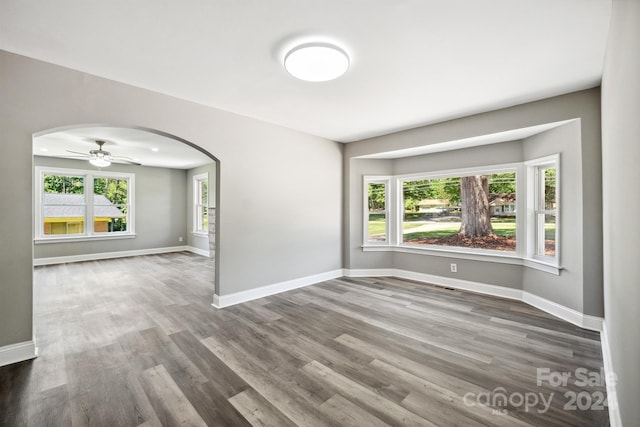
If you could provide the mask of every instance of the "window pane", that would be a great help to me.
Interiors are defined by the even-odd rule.
[[[544,201],[544,205],[540,206],[541,210],[556,210],[556,167],[546,168],[541,169],[541,175],[543,178],[542,192],[542,196]]]
[[[54,194],[84,194],[84,178],[75,176],[45,175],[44,176],[44,183],[43,187],[45,193]]]
[[[195,231],[204,232],[208,232],[208,207],[199,204],[195,206],[196,210],[196,220]]]
[[[385,207],[386,191],[384,183],[372,183],[368,185],[368,208],[370,212],[380,211],[384,211]]]
[[[551,256],[555,256],[556,252],[556,214],[538,214],[538,219],[539,229],[545,232],[539,234],[537,253],[540,255]]]
[[[94,197],[94,204],[107,205],[113,204],[118,205],[126,205],[128,202],[128,179],[108,178],[94,178],[94,195],[103,196],[101,197]]]
[[[85,199],[84,192],[84,178],[76,176],[45,175],[43,181],[44,194],[43,195],[43,216],[44,220],[43,227],[44,235],[63,235],[84,234]]]
[[[386,213],[369,213],[368,230],[368,242],[383,242],[387,240],[386,217]]]
[[[208,204],[208,182],[209,181],[205,180],[204,181],[200,181],[200,190],[201,204],[205,206],[209,205]]]
[[[208,229],[208,209],[205,204],[205,206],[202,207],[202,227],[201,227],[203,231],[207,231]]]
[[[94,193],[93,197],[94,209],[94,233],[128,232],[127,224],[128,198],[128,179],[124,178],[111,178],[99,177],[94,179]]]
[[[410,244],[464,247],[516,252],[516,179],[515,172],[485,175],[406,181],[402,181],[404,210],[402,226],[402,242]]]
[[[127,231],[127,206],[103,205],[94,205],[94,233],[125,232]]]

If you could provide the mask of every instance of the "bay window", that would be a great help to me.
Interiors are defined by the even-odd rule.
[[[518,262],[558,274],[559,268],[559,182],[559,154],[526,162],[385,177],[364,176],[364,204],[363,251],[390,250],[400,252],[440,254],[447,252],[450,256],[493,259],[509,263],[509,259],[522,259]]]

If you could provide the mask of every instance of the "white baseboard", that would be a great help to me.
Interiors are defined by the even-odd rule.
[[[311,285],[343,276],[343,269],[339,269],[331,271],[287,281],[264,286],[257,288],[221,296],[214,293],[213,303],[212,305],[217,308],[222,308],[272,295],[291,290]]]
[[[600,332],[602,328],[602,323],[603,319],[599,317],[584,314],[578,311],[525,291],[523,291],[523,297],[522,301],[539,309],[569,322],[582,328]]]
[[[418,273],[404,270],[396,270],[397,277],[424,282],[457,289],[470,291],[479,293],[511,299],[521,300],[522,290],[506,287],[452,278],[422,273]]]
[[[345,276],[350,277],[395,277],[458,289],[496,296],[511,299],[522,300],[522,291],[518,289],[514,289],[505,287],[440,276],[397,269],[389,268],[387,269],[357,269],[355,270],[345,269]]]
[[[191,251],[190,246],[173,246],[171,247],[157,248],[112,252],[96,253],[44,258],[34,258],[33,263],[34,266],[50,265],[57,264],[77,262],[119,258],[126,257],[148,255],[186,251]]]
[[[187,251],[206,257],[210,257],[210,252],[209,250],[205,250],[191,246],[188,246],[186,250],[189,250]]]
[[[602,318],[583,314],[577,311],[554,302],[522,290],[482,283],[446,277],[391,268],[385,269],[345,269],[345,276],[352,277],[396,277],[428,283],[500,297],[522,301],[539,309],[569,322],[582,328],[600,332],[602,327]]]
[[[606,381],[607,401],[609,414],[610,424],[611,427],[622,427],[622,424],[617,395],[617,378],[613,367],[608,338],[608,334],[605,320],[602,322],[601,341],[601,345],[603,357],[603,362]]]
[[[37,357],[37,349],[34,338],[33,340],[0,347],[0,367],[27,360]]]
[[[391,268],[381,269],[347,269],[337,270],[265,286],[222,296],[214,295],[213,306],[217,308],[221,308],[321,282],[342,276],[353,277],[395,277],[459,289],[489,295],[521,301],[582,328],[600,332],[602,328],[602,318],[581,313],[575,310],[523,290],[489,284]]]

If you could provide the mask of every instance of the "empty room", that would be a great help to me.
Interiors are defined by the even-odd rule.
[[[0,425],[15,426],[400,426],[640,426],[640,344],[638,223],[640,167],[640,0],[403,1],[137,2],[47,2],[2,0],[0,14]]]

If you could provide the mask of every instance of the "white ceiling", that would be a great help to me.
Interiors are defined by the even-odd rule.
[[[94,127],[76,128],[33,137],[33,154],[42,156],[70,158],[79,158],[67,150],[85,153],[98,148],[95,140],[105,140],[103,150],[110,152],[112,156],[128,157],[144,166],[180,169],[188,169],[210,163],[214,160],[192,147],[168,137],[142,130],[137,129],[114,127]]]
[[[72,1],[4,0],[0,1],[0,49],[24,55],[332,139],[347,142],[592,87],[600,84],[612,0],[249,0],[245,1],[199,0],[160,2],[149,0]],[[342,77],[332,82],[312,83],[296,80],[285,71],[281,60],[292,45],[308,41],[335,42],[351,55],[351,69]]]

